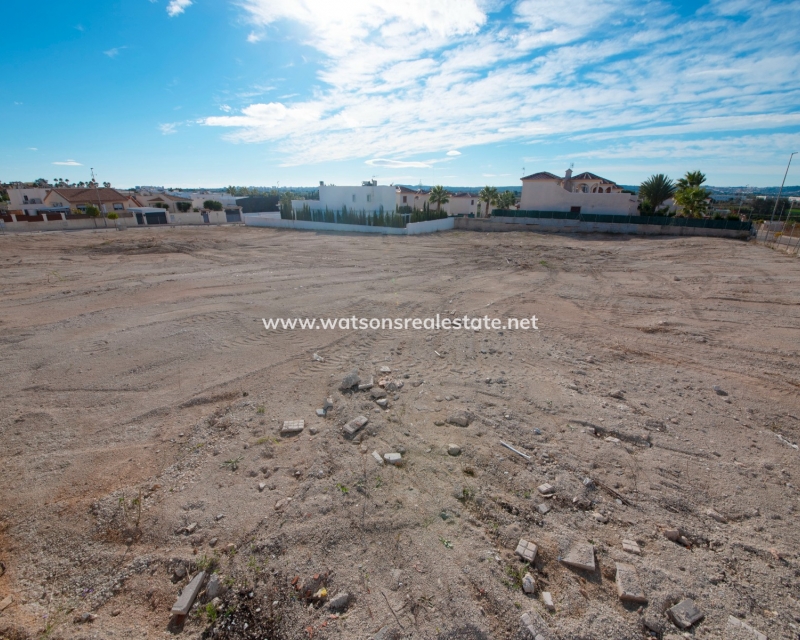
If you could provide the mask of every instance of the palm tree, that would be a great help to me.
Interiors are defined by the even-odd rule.
[[[488,186],[486,186],[479,192],[479,201],[486,203],[484,218],[489,216],[489,207],[497,204],[498,200],[498,192],[496,188]]]
[[[437,214],[441,215],[441,205],[449,202],[449,196],[442,185],[435,185],[431,190],[429,196],[429,202],[437,204]]]
[[[639,197],[643,202],[647,202],[655,213],[662,203],[675,195],[676,187],[672,180],[667,176],[663,174],[655,174],[641,183],[639,190]]]
[[[707,177],[700,171],[690,171],[685,174],[684,178],[679,179],[677,183],[677,190],[675,194],[675,202],[681,207],[683,212],[689,217],[702,217],[707,208],[707,200],[712,193],[701,186],[705,181]]]
[[[498,196],[498,204],[499,208],[506,210],[510,210],[515,206],[516,202],[516,197],[515,193],[509,190],[507,190]]]

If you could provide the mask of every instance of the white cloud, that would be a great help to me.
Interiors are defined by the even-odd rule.
[[[27,149],[31,151],[38,151],[38,148],[34,147],[28,147]]]
[[[58,161],[52,162],[53,165],[68,166],[84,166],[80,163],[72,159],[69,159],[65,161]]]
[[[232,110],[232,109],[229,105],[225,104],[223,104],[219,106],[220,110],[226,113],[230,113]]]
[[[519,0],[511,6],[512,18],[501,20],[480,0],[353,0],[345,5],[327,0],[244,0],[242,5],[257,34],[276,28],[319,52],[318,85],[302,98],[289,93],[277,101],[255,103],[227,115],[202,118],[200,124],[225,128],[228,140],[247,143],[270,142],[289,165],[357,158],[403,162],[409,157],[483,144],[564,140],[591,148],[614,146],[624,135],[667,140],[713,129],[721,135],[742,136],[754,129],[797,126],[800,92],[793,79],[800,75],[800,45],[784,25],[800,22],[800,3],[784,0],[748,5],[741,0],[715,0],[694,16],[681,17],[666,3],[642,3],[637,0],[576,0],[567,9],[557,0]]]
[[[187,8],[193,4],[192,0],[170,0],[167,6],[167,12],[170,17],[174,17],[183,13]]]
[[[168,135],[176,133],[179,123],[163,123],[158,125],[159,129],[163,135]]]
[[[248,35],[247,40],[248,42],[252,43],[256,43],[262,40],[264,37],[263,33],[258,33],[254,31]]]
[[[378,159],[371,159],[366,161],[365,164],[375,167],[396,168],[432,168],[432,164],[418,161],[400,161],[376,158]]]
[[[118,47],[115,47],[110,49],[103,52],[107,57],[113,58],[119,55],[120,51],[127,48],[127,46],[122,46]]]
[[[455,150],[449,150],[446,155],[449,156],[454,157],[462,155],[459,151]]]

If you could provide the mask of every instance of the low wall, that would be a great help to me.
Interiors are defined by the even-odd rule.
[[[10,232],[30,232],[98,229],[135,226],[137,222],[132,218],[112,220],[108,220],[106,225],[101,217],[96,218],[80,219],[37,221],[22,221],[22,216],[15,222],[4,222],[0,225],[0,229]]]
[[[267,218],[260,214],[243,214],[245,225],[250,226],[304,230],[332,231],[337,232],[381,234],[388,235],[416,235],[436,232],[454,228],[454,218],[449,218],[409,224],[405,228],[385,227],[377,227],[365,225],[357,225]]]
[[[575,220],[565,220],[538,218],[517,218],[493,216],[489,219],[467,218],[456,218],[454,228],[464,230],[501,232],[526,230],[540,232],[597,233],[615,233],[619,234],[705,236],[746,239],[750,236],[750,230],[731,230],[696,227],[587,222]]]
[[[756,241],[769,247],[795,255],[800,255],[800,224],[794,224],[776,223],[764,223],[759,226],[756,235]]]

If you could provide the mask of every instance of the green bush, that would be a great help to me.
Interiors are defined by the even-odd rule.
[[[218,201],[214,200],[206,200],[203,204],[204,208],[213,211],[222,211],[223,207],[222,203]]]

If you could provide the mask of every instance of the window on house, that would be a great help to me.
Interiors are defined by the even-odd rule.
[[[23,201],[24,203],[28,203],[29,199],[27,195],[24,195],[23,197]]]
[[[367,202],[372,202],[372,196],[371,194],[367,194],[366,198]]]
[[[353,194],[352,197],[352,202],[356,202],[356,194]]]
[[[122,203],[114,203],[113,205],[113,209],[116,211],[120,211],[124,208]]]
[[[402,201],[404,204],[407,203],[407,196],[403,196],[402,199]]]
[[[470,203],[472,205],[474,205],[475,202],[473,198]]]

